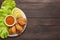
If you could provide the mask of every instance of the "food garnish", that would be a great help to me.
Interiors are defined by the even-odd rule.
[[[12,11],[12,15],[16,18],[22,17],[23,16],[21,10],[19,8],[15,7]]]
[[[13,0],[4,0],[4,1],[1,6],[0,11],[0,37],[3,38],[7,38],[9,36],[9,32],[8,29],[9,29],[4,22],[4,20],[7,15],[11,15],[13,13],[11,13],[13,8],[17,7],[16,6],[15,1]]]

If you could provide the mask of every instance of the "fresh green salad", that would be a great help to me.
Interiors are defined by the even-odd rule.
[[[3,38],[7,38],[9,36],[9,32],[8,31],[9,27],[6,26],[4,22],[4,20],[7,15],[11,15],[12,13],[12,9],[16,7],[16,4],[14,0],[4,0],[4,1],[1,6],[0,11],[0,37]]]

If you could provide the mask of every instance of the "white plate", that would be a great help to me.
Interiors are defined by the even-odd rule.
[[[27,25],[25,25],[23,30],[21,30],[23,31],[19,33],[21,34],[17,34],[9,35],[9,37],[12,37],[17,36],[22,34],[26,28]],[[22,14],[24,19],[25,18],[27,20],[25,13],[20,9],[20,10]]]

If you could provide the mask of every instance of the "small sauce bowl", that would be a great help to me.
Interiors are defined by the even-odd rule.
[[[6,25],[10,27],[14,25],[16,23],[16,19],[13,17],[15,16],[10,15],[6,16],[6,17],[4,21]]]

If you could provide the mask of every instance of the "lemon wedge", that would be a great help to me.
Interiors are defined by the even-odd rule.
[[[23,14],[21,9],[20,9],[16,7],[16,9],[15,7],[12,11],[12,15],[16,18],[24,16],[21,14]]]

